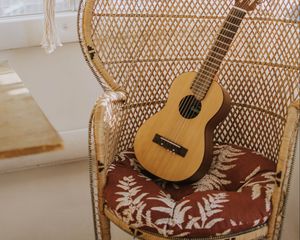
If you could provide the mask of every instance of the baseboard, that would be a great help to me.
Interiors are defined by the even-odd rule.
[[[71,162],[83,160],[87,160],[88,156],[88,131],[85,127],[85,129],[78,129],[69,131],[65,131],[59,132],[64,141],[64,149],[52,152],[33,155],[21,157],[4,159],[5,160],[0,160],[0,174],[17,171],[38,167],[48,166],[68,163]]]

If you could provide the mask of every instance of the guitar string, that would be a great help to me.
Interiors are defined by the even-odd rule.
[[[201,71],[197,76],[194,82],[193,83],[193,88],[199,93],[200,91],[201,98],[208,89],[212,81],[210,81],[214,78],[212,77],[207,76],[203,73],[206,72],[213,76],[216,74],[218,69],[222,62],[222,60],[216,59],[213,57],[213,54],[221,55],[223,59],[229,49],[230,44],[227,44],[228,46],[227,47],[226,45],[227,41],[226,41],[225,37],[223,41],[219,41],[219,34],[218,37],[215,42],[216,43],[210,51],[208,57],[204,63],[201,69]],[[230,32],[235,34],[233,36],[229,38],[226,36],[230,41],[232,41],[246,12],[243,9],[242,14],[244,15],[240,15],[241,11],[237,11],[236,7],[234,5],[233,10],[231,15],[228,19],[228,20],[233,19],[237,19],[237,21],[239,21],[238,25],[233,23],[236,23],[236,21],[225,21],[224,25],[220,32],[226,34],[226,32]],[[209,77],[209,82],[205,81],[199,82],[200,79],[204,77],[201,76],[207,77],[205,78]],[[236,32],[230,31],[230,25],[237,27]],[[220,50],[225,52],[225,54],[220,54],[218,53],[217,49],[222,49]],[[222,48],[218,42],[222,43],[221,44],[226,46],[225,48]],[[209,68],[213,70],[212,72],[206,71],[206,69],[210,69]],[[211,63],[217,66],[216,70],[211,64]],[[214,59],[217,60],[218,65],[216,65]],[[226,35],[220,34],[224,36]]]
[[[194,92],[196,89],[196,95],[200,95],[200,99],[203,100],[203,98],[209,89],[216,74],[221,64],[222,60],[219,63],[216,68],[212,65],[210,60],[211,60],[210,56],[212,55],[215,49],[216,43],[217,45],[216,40],[214,45],[213,45],[209,55],[208,55],[201,68],[202,71],[206,71],[207,68],[212,70],[213,71],[210,70],[210,73],[211,77],[206,76],[206,75],[201,72],[197,76],[193,83]],[[221,28],[220,33],[227,29],[226,24],[226,23],[231,22],[237,23],[235,15],[236,16],[240,16],[240,12],[233,8],[225,21],[223,25],[223,28]],[[223,42],[229,42],[231,43],[233,39],[235,34],[229,39],[229,37],[227,41],[225,38]],[[225,51],[224,52],[221,57],[224,58],[226,54],[229,49],[229,47],[226,49],[222,49]],[[202,84],[201,88],[199,88],[199,80],[202,80]],[[203,81],[203,74],[206,78],[206,81]],[[243,18],[238,19],[240,25],[242,19]],[[219,33],[216,39],[218,40],[220,35]],[[194,100],[192,104],[196,104],[194,103],[198,100]],[[238,29],[237,27],[236,31],[236,33]]]
[[[209,61],[209,54],[208,56],[204,61],[201,68],[200,75],[199,74],[199,72],[196,76],[192,84],[192,86],[195,86],[195,83],[197,84],[197,80],[200,78],[198,77],[204,74],[203,73],[203,69],[205,72],[208,67],[208,70],[211,69],[209,73],[211,76],[212,79],[214,75],[213,71],[214,73],[218,67],[218,65],[213,62],[214,61]],[[191,98],[190,101],[189,101],[183,106],[186,110],[187,111],[189,111],[189,107],[186,107],[193,105],[196,101],[195,99]],[[206,82],[203,82],[203,85],[207,85],[207,86],[203,86],[204,88],[208,86],[210,85]],[[187,114],[187,112],[184,112],[183,116]],[[188,115],[188,119],[190,116]],[[217,67],[215,67],[216,65]],[[196,84],[196,88],[197,86]],[[191,103],[192,101],[192,105]],[[199,91],[198,92],[199,94]]]
[[[183,116],[185,116],[189,120],[192,116],[192,111],[190,111],[190,108],[195,107],[198,103],[199,99],[191,98],[187,101],[187,102]],[[215,70],[215,67],[211,64],[209,64],[210,60],[211,60],[210,55],[212,55],[213,51],[211,51],[211,54],[209,54],[202,65],[201,70],[205,69],[211,65],[211,70],[212,68],[213,72],[211,79],[213,79],[213,77],[217,72],[218,67],[219,69],[219,65],[214,65],[217,66]],[[231,16],[234,15],[239,15],[239,12],[234,9],[232,9],[229,14],[224,23],[222,28],[220,29],[220,33],[224,32],[224,28],[226,28],[226,22],[231,22],[235,19]],[[178,138],[180,132],[181,134],[186,127],[188,121],[183,121],[177,132],[176,136],[174,140],[176,142],[178,142]],[[226,40],[225,37],[223,40],[227,42],[232,41],[233,37],[234,39],[234,34],[231,39]],[[201,75],[198,74],[194,82],[199,80],[199,75],[201,80]],[[205,85],[201,88],[204,88],[207,92],[209,88]],[[214,45],[217,44],[215,40],[214,42],[216,43],[212,46],[212,50],[214,49]],[[219,39],[219,35],[218,35],[216,39]],[[217,62],[220,64],[221,60]],[[203,94],[202,94],[200,91],[200,95],[205,95]],[[203,97],[201,96],[201,100],[203,100]],[[223,58],[225,54],[223,54],[222,57]],[[199,90],[196,92],[199,93]],[[238,30],[237,28],[236,31]],[[205,83],[207,82],[202,82]]]
[[[204,70],[206,72],[213,76],[217,73],[213,73],[205,70],[207,69],[205,68],[209,68],[213,69],[213,71],[217,70],[219,67],[219,65],[217,69],[216,69],[206,64],[204,64],[201,69],[202,72],[199,73],[197,75],[195,79],[196,81],[193,82],[193,87],[194,85],[199,92],[199,84],[196,80],[201,78],[199,76],[203,75],[206,77],[208,77],[204,74],[203,73]],[[207,89],[210,85],[210,83],[207,83],[202,81],[201,83],[203,90]],[[234,19],[232,18],[241,19],[236,16],[232,14],[228,16],[227,20]],[[225,28],[226,24],[230,23],[232,22],[225,21],[224,27],[222,28],[220,32],[225,29],[225,30],[228,28]],[[210,52],[212,52],[212,54],[217,52],[216,51],[213,47]],[[222,49],[222,51],[227,52],[229,48],[227,49]],[[233,8],[232,13],[233,13],[237,10]],[[223,58],[225,54],[218,54],[222,56],[222,58]],[[224,42],[222,41],[218,41],[222,43]],[[239,13],[239,11],[236,12]],[[215,45],[214,45],[215,47],[217,46]],[[210,63],[210,61],[207,62]],[[210,78],[213,79],[213,77]],[[237,29],[236,32],[238,29],[237,27]],[[231,38],[230,40],[232,41]]]
[[[235,33],[231,40],[230,38],[231,43],[235,35],[239,28],[244,16],[245,16],[246,10],[242,11],[234,6],[231,10],[228,17],[226,18],[222,28],[220,30],[221,33],[227,23],[236,23],[236,20],[233,19],[238,19],[238,21],[240,21],[237,26],[238,27],[235,32]],[[191,106],[197,102],[198,100],[193,99],[191,105],[191,101],[190,101],[186,104],[189,106]],[[226,50],[222,57],[226,57],[225,56],[228,50]],[[205,69],[205,64],[201,65],[201,70],[203,65],[204,70]],[[215,43],[212,47],[211,51],[213,52],[214,47]],[[242,14],[241,18],[239,18],[241,12]],[[184,121],[182,125],[186,125],[184,123],[187,121]],[[217,35],[216,39],[218,39],[219,35]],[[188,117],[192,116],[191,115],[190,113]],[[177,131],[178,133],[182,131]],[[175,140],[175,142],[177,138],[176,136]],[[246,6],[246,2],[245,4],[244,6]],[[208,57],[210,55],[209,53]],[[206,93],[208,91],[207,89]],[[245,1],[247,2],[249,1]],[[205,61],[203,62],[205,63]],[[213,75],[215,75],[214,73]],[[202,98],[201,100],[203,100]],[[187,107],[186,109],[188,109]],[[209,57],[208,58],[209,60]]]
[[[236,22],[235,18],[236,19],[241,22],[239,24],[242,22],[242,18],[237,17],[240,15],[240,11],[239,11],[233,7],[230,11],[230,12],[223,25],[220,30],[220,33],[227,29],[226,27],[225,27],[228,22]],[[191,110],[190,112],[189,108],[196,104],[199,100],[197,99],[191,98],[191,99],[187,101],[187,103],[182,106],[185,111],[184,110],[183,115],[187,115],[188,120],[192,115]],[[220,64],[221,66],[222,59],[218,65],[210,61],[209,62],[210,56],[212,54],[208,54],[207,58],[204,61],[200,69],[202,70],[206,68],[207,67],[212,68],[214,72],[219,69]],[[174,140],[175,141],[175,143],[178,138],[178,133],[182,132],[182,127],[183,129],[186,125],[186,121],[183,121],[183,122],[177,132],[176,136]],[[208,91],[209,88],[211,84],[205,82],[205,84],[203,88],[204,91]],[[218,41],[218,36],[219,38],[220,34],[218,34],[214,43],[211,50],[208,52],[215,52],[213,51],[215,44],[216,46],[216,41]],[[227,42],[228,41],[231,43],[238,29],[237,29],[233,36],[230,38],[226,37],[229,40],[223,39]],[[218,68],[211,67],[206,64],[206,62],[214,64]],[[192,85],[194,85],[194,82],[198,80],[199,78],[199,73],[198,73]],[[225,54],[222,55],[222,58],[224,58],[229,48],[229,46]],[[213,76],[217,74],[213,73]],[[200,71],[200,76],[202,75]],[[196,89],[199,90],[199,89],[200,88]]]
[[[214,55],[212,54],[217,53],[215,48],[220,49],[222,50],[220,51],[225,51],[227,52],[229,49],[230,44],[228,44],[227,43],[228,47],[227,49],[223,48],[219,47],[221,46],[214,45],[212,49],[211,49],[209,53],[210,53],[208,57],[208,59],[213,58],[215,58],[210,55]],[[203,85],[202,82],[200,83],[195,81],[193,85],[193,86],[197,87]],[[207,65],[204,65],[204,67],[208,68],[213,69],[213,71],[217,70],[219,68],[219,64],[217,69],[216,69],[211,66]],[[199,76],[204,75],[204,77],[209,77],[204,74],[200,72],[199,75]],[[222,55],[220,56],[223,58],[226,54],[226,53]],[[226,42],[222,42],[220,43],[225,45],[227,42],[225,43]],[[205,68],[201,69],[206,72],[208,72],[208,71],[205,70]],[[213,73],[209,72],[211,75],[216,75]],[[218,39],[215,41],[220,42]],[[222,62],[222,60],[221,61],[218,59],[219,62]],[[201,77],[198,77],[198,79],[201,79]],[[229,41],[232,41],[233,37],[232,39]],[[206,61],[209,62],[210,64],[210,61]],[[224,29],[225,28],[221,29],[224,30]],[[209,83],[208,85],[210,85]],[[197,88],[196,89],[197,91]]]
[[[236,32],[231,31],[228,29],[230,25],[233,25],[237,27],[236,31],[238,30],[239,26],[232,23],[235,22],[233,19],[242,20],[242,18],[238,18],[239,14],[237,14],[241,11],[237,11],[238,10],[234,8],[231,10],[232,12],[227,19],[224,24],[224,28],[220,30],[227,30],[225,31],[233,33],[235,34]],[[189,101],[182,105],[180,106],[184,109],[184,108],[189,109],[185,106],[190,105],[191,105],[191,101],[192,101],[192,105],[194,102],[195,101],[190,100]],[[217,54],[215,55],[220,55],[223,59],[224,55],[225,54],[221,54],[215,51],[212,51]],[[226,39],[223,41],[216,39],[220,43],[225,45],[224,42]],[[190,32],[190,34],[196,25],[197,24],[195,24]],[[189,110],[187,110],[186,109],[183,113],[183,115],[187,113],[185,112]],[[222,49],[222,51],[228,51],[228,49]],[[232,38],[226,38],[228,39],[232,42]],[[223,61],[219,61],[219,59],[217,59],[219,63],[219,64]],[[207,72],[204,67],[202,70]],[[176,125],[182,125],[182,123],[180,124],[177,123]],[[208,73],[213,75],[215,75],[210,72]],[[204,73],[201,73],[197,75],[201,75],[200,76]],[[177,140],[177,133],[175,137]],[[219,67],[219,66],[215,64],[215,65]],[[225,26],[228,25],[228,27]],[[208,67],[210,66],[205,66]],[[197,83],[196,86],[197,88]],[[176,131],[179,132],[181,131]],[[230,19],[230,23],[229,21]],[[223,31],[219,31],[221,32]],[[229,43],[228,45],[230,45]],[[236,15],[235,13],[236,12]]]
[[[231,18],[235,18],[239,20],[238,21],[243,19],[243,18],[247,12],[244,8],[244,7],[248,5],[249,7],[257,1],[254,0],[248,0],[240,4],[242,8],[235,6],[234,5],[233,9],[237,10],[237,13],[243,13],[243,16],[235,15],[231,15]],[[230,32],[230,29],[227,28],[226,25],[227,24],[237,27],[237,28],[236,32],[231,32],[235,35],[240,26],[239,26],[241,22],[237,25],[236,25],[232,22],[225,21],[225,23],[223,27],[220,32],[222,32],[222,30],[226,30],[226,31]],[[197,83],[197,81],[194,81],[193,85],[196,86],[196,87],[196,90],[200,90],[197,88],[198,87],[204,84],[201,82],[202,84]],[[216,45],[214,46],[222,51],[224,50],[226,52],[225,55],[229,49],[229,46],[228,49],[223,49]],[[210,58],[212,54],[216,53],[213,48],[212,48],[210,52],[214,52],[211,54],[209,54]],[[202,70],[207,72],[205,69],[206,65]],[[201,76],[202,73],[200,73],[197,77]],[[224,44],[225,46],[224,41],[220,43],[223,44]],[[218,38],[215,40],[218,41]],[[207,66],[210,68],[212,67]],[[230,41],[232,41],[231,38]],[[211,83],[207,84],[210,85],[210,84]],[[250,4],[248,3],[251,2]],[[214,73],[213,75],[215,75]],[[234,11],[233,12],[234,14]]]
[[[201,68],[201,70],[197,75],[195,79],[192,84],[192,86],[196,86],[196,90],[199,90],[199,88],[197,89],[198,84],[197,79],[201,79],[200,78],[199,76],[203,75],[205,76],[208,77],[204,74],[203,73],[203,71],[205,71],[210,74],[212,79],[215,74],[214,73],[206,71],[206,68],[210,68],[214,71],[218,69],[219,67],[219,65],[207,60],[209,59],[211,54],[209,54],[207,58],[204,62]],[[212,67],[214,66],[210,66],[206,64],[204,64],[207,62],[211,63],[217,66],[217,68]],[[203,87],[203,88],[207,87],[205,88],[209,87],[209,84],[207,82],[202,82],[204,86]],[[230,16],[233,14],[229,14],[229,16],[226,20],[225,23],[229,21],[232,17]],[[223,55],[219,54],[223,59],[224,55],[223,53]],[[230,12],[234,13],[235,10],[231,10]],[[188,104],[186,105],[190,105],[190,101],[186,103]],[[223,28],[219,31],[221,32],[224,28]],[[218,58],[218,62],[222,62],[219,60]],[[227,24],[223,24],[224,26]],[[214,51],[209,51],[212,52]]]
[[[218,69],[222,62],[223,61],[214,57],[213,58],[213,54],[217,54],[216,53],[222,57],[223,59],[225,54],[221,54],[216,51],[220,50],[226,52],[229,50],[230,44],[226,43],[228,42],[221,41],[218,39],[216,39],[216,43],[210,51],[209,53],[210,53],[208,57],[210,57],[207,59],[212,59],[212,61],[217,61],[218,63],[218,65],[213,62],[211,62],[215,65],[217,65],[217,69],[213,68],[212,66],[206,65],[207,68],[212,68],[210,69],[216,70]],[[193,85],[193,86],[198,87],[200,85],[196,80]],[[219,43],[223,44],[221,45],[226,45],[226,48],[222,48]],[[205,68],[201,70],[208,72],[208,71],[205,70]],[[202,73],[200,71],[199,75],[200,77]],[[222,30],[226,30],[224,27]],[[210,64],[210,61],[206,61],[209,62]],[[212,74],[211,72],[208,73]],[[208,76],[203,75],[206,77]],[[232,41],[232,40],[233,39],[229,40]]]
[[[214,53],[220,49],[219,42],[218,44],[217,42],[218,46],[214,45],[214,46],[206,60],[202,66],[201,71],[197,76],[197,77],[193,83],[192,88],[194,90],[199,94],[197,95],[205,95],[207,89],[211,84],[211,82],[218,71],[223,61],[223,59],[228,51],[229,51],[230,45],[228,45],[227,49],[221,50],[225,52],[222,56],[222,61],[221,59],[217,59],[217,60],[213,57]],[[198,91],[200,90],[205,90],[203,91]]]

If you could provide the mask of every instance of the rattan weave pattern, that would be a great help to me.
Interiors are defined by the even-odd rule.
[[[132,0],[128,1],[116,0],[108,1],[97,0],[88,2],[90,11],[86,12],[92,23],[87,42],[90,49],[84,50],[91,60],[94,71],[106,89],[111,88],[116,89],[118,85],[127,93],[127,100],[123,111],[123,123],[119,145],[119,151],[131,146],[136,131],[143,121],[162,108],[168,96],[168,90],[175,77],[184,72],[191,71],[197,71],[209,49],[217,31],[233,3],[227,0],[184,0],[165,1],[159,0]],[[298,0],[265,0],[252,12],[247,15],[220,70],[219,81],[229,92],[233,102],[231,111],[228,117],[216,130],[216,142],[227,142],[247,147],[257,151],[276,161],[288,106],[293,100],[299,97],[298,86],[300,53],[299,48],[300,35],[298,29],[299,25]],[[112,78],[107,80],[101,72],[103,66]],[[87,41],[82,35],[81,40]],[[82,1],[82,7],[87,1]],[[87,54],[91,49],[92,55]]]

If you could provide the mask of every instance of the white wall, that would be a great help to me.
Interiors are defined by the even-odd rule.
[[[83,57],[78,43],[71,43],[59,48],[52,54],[46,54],[44,50],[39,47],[25,48],[4,51],[0,52],[0,59],[8,60],[9,63],[19,75],[35,99],[54,126],[59,131],[63,131],[86,128],[90,110],[97,96],[102,90],[92,74]]]
[[[79,43],[69,43],[59,48],[53,53],[49,55],[40,47],[23,48],[11,50],[0,51],[0,60],[7,60],[12,67],[17,72],[36,101],[40,106],[52,124],[61,135],[65,141],[65,151],[43,154],[0,161],[0,172],[10,171],[11,168],[19,168],[28,167],[33,164],[38,165],[64,159],[75,159],[82,158],[87,156],[87,130],[90,112],[97,97],[102,93],[102,89],[91,72],[85,61],[79,45]]]

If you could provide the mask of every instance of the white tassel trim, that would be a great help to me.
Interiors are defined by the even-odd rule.
[[[55,0],[44,0],[44,31],[42,40],[41,44],[47,53],[52,53],[58,46],[62,46],[56,27],[55,20]]]

